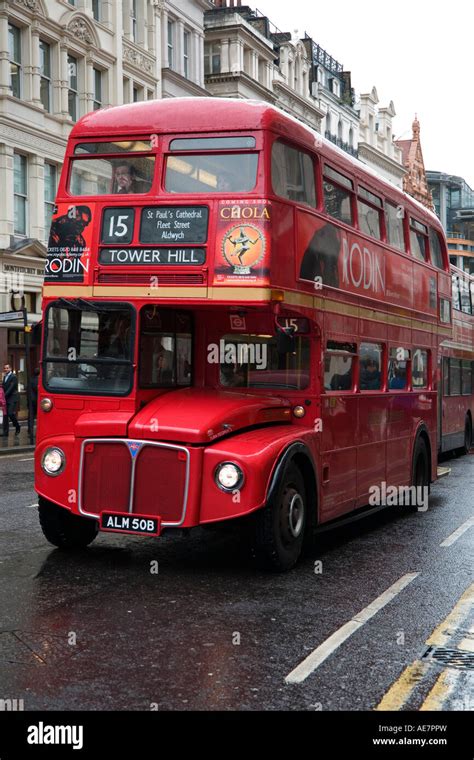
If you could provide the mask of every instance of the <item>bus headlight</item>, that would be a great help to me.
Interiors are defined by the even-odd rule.
[[[218,466],[215,472],[215,479],[216,483],[221,490],[230,491],[241,488],[244,481],[244,476],[242,470],[236,464],[229,462],[224,462]]]
[[[51,399],[49,398],[43,398],[40,403],[40,407],[42,411],[47,412],[51,411],[53,407],[53,403]]]
[[[64,452],[60,449],[56,447],[52,447],[45,450],[45,451],[42,457],[41,465],[44,472],[51,476],[59,475],[64,469],[66,462]]]

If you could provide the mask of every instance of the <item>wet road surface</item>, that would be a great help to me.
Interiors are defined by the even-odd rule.
[[[451,475],[434,484],[428,513],[411,513],[398,507],[354,525],[320,536],[317,549],[304,557],[296,569],[285,575],[271,575],[255,568],[239,533],[197,529],[186,539],[169,534],[158,540],[101,534],[86,552],[64,554],[46,543],[38,523],[31,454],[0,458],[0,699],[23,699],[25,710],[151,710],[374,710],[385,697],[387,709],[420,709],[424,704],[440,710],[474,710],[473,672],[461,656],[454,666],[424,659],[431,637],[442,648],[465,650],[474,643],[473,621],[468,615],[473,564],[471,519],[474,500],[474,456],[450,460]],[[287,682],[288,676],[321,644],[331,651],[300,683]],[[329,638],[352,620],[350,634],[335,650]],[[375,610],[370,605],[402,579],[402,588]],[[463,533],[441,546],[462,525]]]

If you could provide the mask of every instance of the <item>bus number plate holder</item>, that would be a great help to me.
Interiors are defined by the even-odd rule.
[[[161,532],[161,519],[156,516],[139,515],[120,512],[100,512],[100,528],[102,531],[153,536],[159,536]]]

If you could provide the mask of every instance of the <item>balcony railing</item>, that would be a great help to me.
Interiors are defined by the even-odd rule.
[[[327,130],[325,132],[325,138],[330,141],[349,154],[357,158],[358,158],[358,150],[349,144]]]

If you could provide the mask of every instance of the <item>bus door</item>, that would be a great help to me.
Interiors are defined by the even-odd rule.
[[[357,429],[358,401],[354,389],[357,360],[357,345],[345,342],[332,340],[327,343],[324,358],[323,376],[324,388],[322,399],[321,490],[322,495],[321,514],[324,520],[331,520],[353,509],[357,499],[357,447],[356,443]]]

